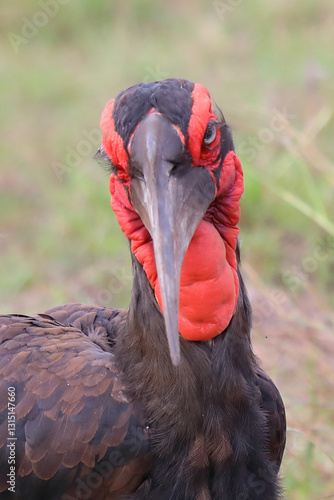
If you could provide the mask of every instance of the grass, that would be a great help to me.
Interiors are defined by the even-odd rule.
[[[282,469],[287,498],[293,500],[318,500],[334,496],[333,387],[333,358],[334,248],[333,199],[334,171],[331,157],[334,131],[333,108],[332,20],[333,6],[312,0],[291,2],[228,2],[132,0],[126,3],[87,0],[53,3],[56,14],[48,15],[42,27],[33,28],[48,2],[19,1],[3,5],[0,23],[0,88],[2,99],[0,161],[0,312],[36,313],[61,302],[82,301],[122,307],[127,306],[131,285],[130,268],[127,245],[109,208],[108,179],[91,158],[99,142],[96,131],[104,104],[121,90],[137,82],[180,76],[205,84],[233,128],[236,147],[244,168],[246,192],[243,198],[241,229],[244,272],[254,308],[253,347],[281,390],[286,404],[289,428],[287,448]]]

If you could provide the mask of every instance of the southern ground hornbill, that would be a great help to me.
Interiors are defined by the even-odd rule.
[[[1,359],[0,412],[0,498],[51,500],[95,499],[180,500],[274,500],[280,497],[277,475],[285,444],[285,414],[280,394],[271,380],[259,367],[250,343],[251,309],[239,267],[238,224],[243,181],[241,165],[235,153],[230,132],[222,115],[213,113],[209,92],[201,85],[177,79],[137,85],[121,93],[105,107],[101,121],[103,141],[97,155],[110,169],[111,204],[122,230],[130,242],[133,270],[133,286],[129,311],[74,304],[57,307],[34,317],[10,315],[0,317]]]

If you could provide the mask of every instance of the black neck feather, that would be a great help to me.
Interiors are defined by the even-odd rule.
[[[260,394],[255,378],[256,361],[250,344],[251,310],[245,287],[239,272],[240,290],[236,312],[226,330],[210,342],[189,342],[181,337],[181,364],[177,368],[171,364],[163,317],[143,268],[133,255],[133,286],[126,331],[119,337],[116,348],[119,367],[126,375],[126,381],[130,394],[144,405],[150,430],[154,466],[146,483],[134,498],[140,500],[192,500],[196,499],[213,500],[247,498],[251,500],[277,500],[276,472],[269,461],[266,449],[266,419],[261,409]]]

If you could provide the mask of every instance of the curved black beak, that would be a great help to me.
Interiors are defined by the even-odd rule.
[[[156,264],[162,299],[162,304],[171,358],[174,365],[180,364],[180,355],[178,321],[180,277],[183,260],[193,234],[215,196],[215,185],[208,171],[202,167],[192,167],[191,156],[187,154],[177,131],[163,116],[154,113],[147,116],[137,129],[131,143],[131,160],[130,169],[133,173],[131,184],[132,201],[142,220],[152,237]]]

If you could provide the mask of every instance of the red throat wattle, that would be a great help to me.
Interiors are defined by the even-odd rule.
[[[204,217],[198,226],[191,240],[182,265],[179,296],[179,331],[183,337],[191,341],[209,340],[221,333],[228,325],[235,311],[239,292],[236,255],[237,238],[239,230],[237,226],[240,214],[240,200],[243,190],[243,176],[240,161],[233,151],[229,151],[225,157],[221,171],[215,200],[210,205]],[[159,281],[157,275],[154,255],[153,242],[149,233],[129,199],[128,194],[131,189],[127,168],[127,156],[120,136],[115,132],[112,116],[113,102],[109,102],[102,116],[101,125],[103,132],[102,146],[118,170],[118,174],[112,174],[110,179],[111,205],[123,232],[131,242],[131,250],[142,265],[160,306],[162,310],[162,300]],[[218,128],[215,143],[211,149],[201,148],[203,134],[208,120],[215,119],[211,106],[210,98],[206,89],[200,85],[195,85],[193,93],[193,103],[192,117],[189,124],[189,137],[188,148],[193,158],[193,166],[200,165],[208,169],[212,176],[220,161],[217,152],[220,141],[220,132]]]
[[[197,229],[189,245],[183,264],[181,273],[179,303],[179,332],[188,340],[208,340],[216,336],[226,328],[235,310],[239,287],[235,271],[228,263],[226,259],[226,251],[224,243],[214,226],[203,219]],[[160,307],[162,307],[159,281],[157,280],[155,291]]]

